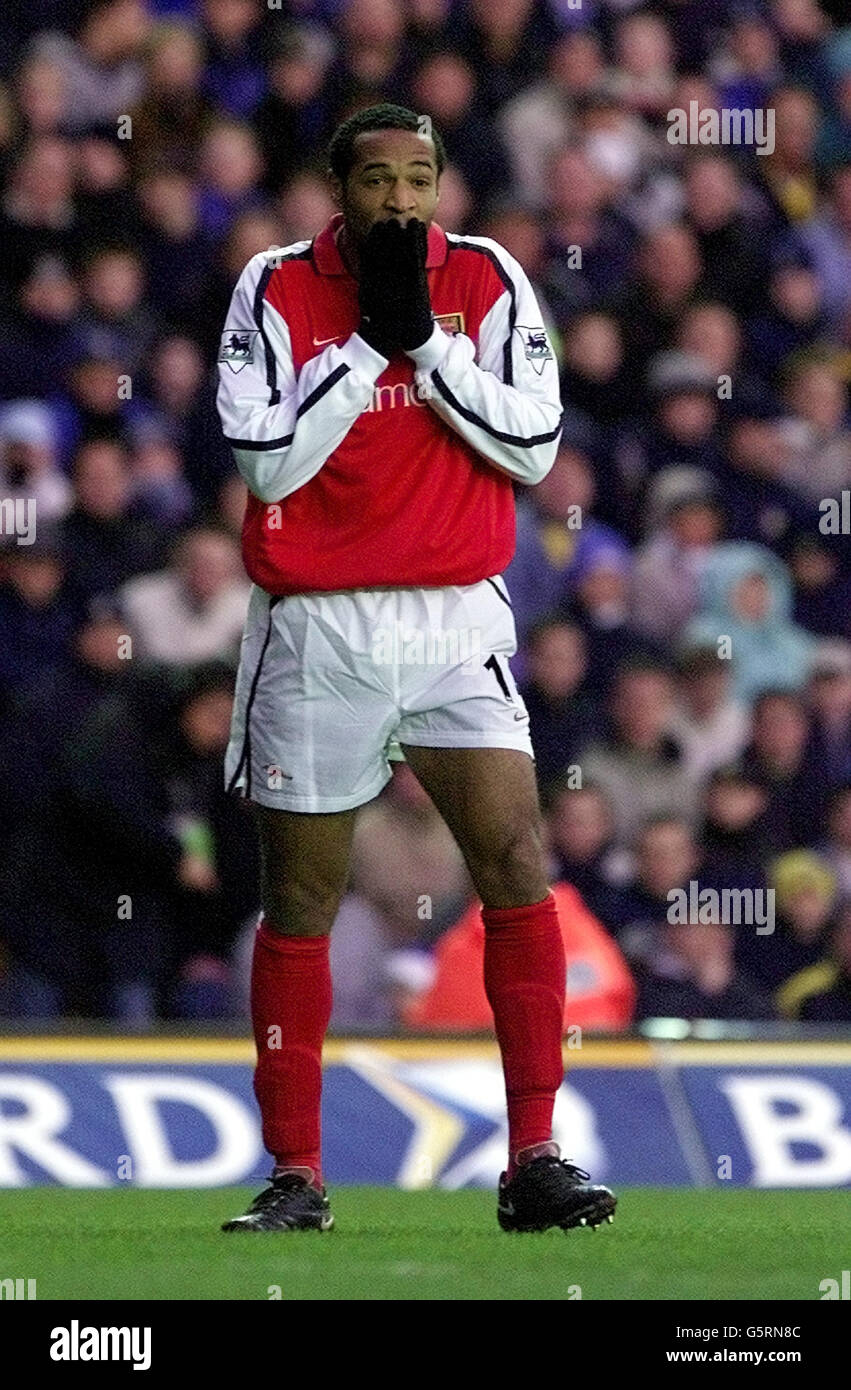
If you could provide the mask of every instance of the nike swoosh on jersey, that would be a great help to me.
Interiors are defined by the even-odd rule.
[[[346,335],[339,334],[323,340],[318,340],[313,336],[313,344],[318,347],[329,344]]]

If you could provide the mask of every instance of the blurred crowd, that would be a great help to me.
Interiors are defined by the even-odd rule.
[[[96,1016],[143,1028],[156,1019],[241,1017],[257,903],[257,848],[249,809],[223,794],[222,764],[248,587],[238,550],[245,491],[222,439],[213,403],[216,351],[234,281],[254,252],[315,235],[332,215],[322,152],[340,118],[386,99],[431,115],[449,151],[437,221],[449,231],[494,237],[522,263],[534,283],[559,355],[566,423],[556,466],[538,489],[518,493],[518,554],[506,574],[521,642],[515,666],[529,709],[568,960],[568,1022],[616,1031],[648,1017],[851,1022],[851,33],[841,0],[75,0],[27,0],[4,12],[0,44],[0,719],[0,1014],[13,1017]],[[406,766],[359,820],[351,882],[332,940],[337,1029],[412,1027],[460,1031],[490,1026],[480,978],[481,923],[458,849]],[[722,921],[669,921],[670,892],[690,885],[775,894],[774,932]],[[771,146],[672,144],[669,110],[772,110]]]

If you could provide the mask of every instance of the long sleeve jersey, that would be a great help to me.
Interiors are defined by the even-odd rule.
[[[235,288],[219,354],[218,407],[223,429],[250,492],[243,529],[243,557],[249,576],[273,595],[368,588],[464,586],[502,572],[515,550],[513,480],[535,484],[550,471],[561,429],[558,371],[533,290],[519,263],[493,240],[447,234],[434,222],[429,228],[426,266],[435,327],[429,340],[411,355],[400,353],[389,361],[359,337],[358,283],[346,268],[336,243],[343,219],[338,213],[315,239],[253,256]]]

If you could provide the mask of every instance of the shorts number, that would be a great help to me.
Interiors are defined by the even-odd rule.
[[[484,668],[492,671],[499,685],[502,692],[507,700],[513,703],[513,698],[495,655],[491,655],[484,664]]]

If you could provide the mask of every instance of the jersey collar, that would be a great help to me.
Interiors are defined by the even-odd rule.
[[[313,240],[313,261],[319,273],[327,275],[349,275],[336,244],[336,235],[342,226],[344,218],[342,213],[337,213]],[[448,243],[444,230],[437,224],[432,222],[428,230],[426,268],[430,269],[444,264],[448,254]]]

